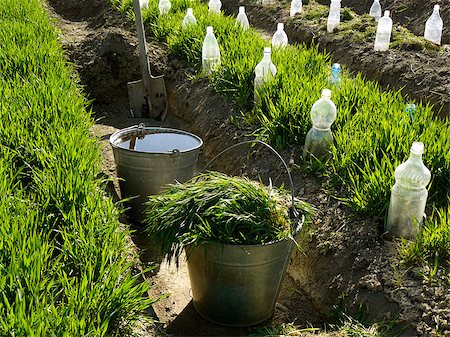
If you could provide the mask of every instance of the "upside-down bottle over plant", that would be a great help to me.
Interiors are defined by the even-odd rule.
[[[160,0],[158,6],[160,14],[161,15],[166,14],[170,11],[171,5],[170,1],[168,0]]]
[[[249,27],[249,22],[247,16],[245,12],[245,7],[240,5],[239,10],[236,20],[236,25],[240,26],[243,30],[247,30]]]
[[[327,22],[327,32],[331,33],[339,24],[340,22],[340,9],[341,3],[340,5],[341,0],[331,0],[330,7],[330,9]]]
[[[142,9],[146,9],[148,8],[148,4],[149,0],[141,0],[139,1],[140,5],[141,10]]]
[[[303,153],[305,158],[309,158],[311,156],[321,159],[326,158],[329,154],[330,146],[333,140],[333,136],[331,130],[331,126],[335,120],[337,114],[335,105],[331,98],[331,90],[327,89],[323,89],[321,98],[314,103],[311,110],[312,127],[308,132],[305,141],[304,151]]]
[[[442,33],[443,27],[443,21],[440,16],[439,14],[439,10],[440,6],[435,4],[433,12],[429,19],[426,21],[424,34],[424,38],[439,45],[441,44]]]
[[[422,157],[424,150],[424,144],[420,142],[413,142],[410,152],[410,156],[407,161],[399,165],[395,171],[395,183],[392,189],[391,194],[387,220],[385,228],[389,236],[394,237],[403,237],[409,239],[414,239],[419,232],[423,220],[428,192],[426,188],[431,178],[431,174],[427,167],[423,164]]]
[[[331,72],[330,81],[332,85],[339,86],[341,82],[341,67],[339,63],[334,63],[332,67]]]
[[[389,45],[391,36],[392,28],[392,20],[389,16],[390,12],[386,10],[383,17],[378,22],[374,48],[375,51],[385,51],[389,49]]]
[[[374,0],[373,4],[371,6],[369,11],[369,15],[375,19],[377,22],[381,18],[382,10],[379,0]]]
[[[265,83],[276,75],[277,71],[276,66],[272,63],[271,58],[271,48],[264,48],[263,58],[259,64],[255,68],[254,92],[254,99],[257,104],[261,104],[260,90]]]
[[[217,69],[221,62],[220,55],[220,51],[218,43],[213,32],[213,27],[208,25],[206,35],[203,43],[202,52],[202,66],[204,71],[209,75],[213,71]]]
[[[222,4],[220,0],[209,0],[208,6],[209,8],[209,12],[213,13],[220,14],[221,10]]]
[[[278,23],[277,26],[277,30],[274,34],[272,38],[271,45],[272,43],[272,48],[282,48],[282,49],[286,47],[288,43],[288,39],[287,35],[284,30],[284,24],[282,23]]]
[[[290,16],[292,17],[296,15],[296,14],[301,12],[302,10],[302,0],[292,0],[290,10]]]
[[[191,8],[187,8],[187,13],[183,19],[182,24],[182,28],[185,28],[191,25],[195,25],[197,22],[197,21],[193,13],[193,9]]]

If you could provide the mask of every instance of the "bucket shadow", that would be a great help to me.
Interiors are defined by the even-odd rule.
[[[172,336],[248,336],[256,327],[248,328],[237,328],[221,326],[211,322],[202,317],[195,309],[192,300],[183,310],[166,328],[166,332]]]
[[[267,320],[259,324],[249,327],[234,327],[222,326],[206,319],[196,311],[192,300],[188,303],[178,315],[166,325],[165,332],[173,336],[247,336],[253,333],[261,332],[261,328],[269,326],[276,326],[280,324],[293,322],[298,326],[302,328],[319,327],[327,320],[318,313],[311,302],[302,292],[298,291],[292,278],[287,275],[284,279],[278,300],[275,307],[274,314]]]

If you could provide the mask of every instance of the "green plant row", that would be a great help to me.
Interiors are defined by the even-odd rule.
[[[399,91],[382,91],[376,83],[366,80],[359,74],[352,76],[344,69],[340,86],[331,86],[329,80],[331,61],[328,56],[318,52],[317,48],[307,48],[303,45],[292,45],[283,50],[275,50],[271,56],[278,70],[276,77],[265,87],[261,105],[253,106],[253,82],[255,65],[261,60],[264,46],[270,45],[254,30],[243,31],[235,25],[235,18],[223,15],[209,14],[206,4],[196,0],[173,0],[170,14],[159,16],[158,1],[152,0],[143,14],[146,25],[157,39],[166,42],[171,53],[201,70],[201,49],[207,25],[213,26],[221,51],[222,65],[210,78],[212,87],[242,107],[244,117],[255,128],[255,136],[266,138],[279,148],[290,146],[302,146],[307,132],[311,126],[309,113],[312,105],[319,97],[322,89],[329,86],[333,93],[332,98],[338,109],[338,117],[332,128],[335,140],[332,150],[332,158],[328,161],[324,174],[328,174],[335,186],[342,188],[343,194],[338,196],[354,210],[363,215],[384,216],[389,200],[390,190],[394,182],[394,168],[409,157],[409,150],[413,141],[422,141],[425,145],[424,163],[432,171],[432,180],[429,190],[429,204],[441,209],[448,206],[450,191],[450,125],[448,121],[435,120],[430,105],[416,103],[417,109],[413,116],[405,112],[407,101]],[[181,23],[188,7],[192,7],[198,24],[182,30]],[[112,0],[113,5],[132,15],[132,0]],[[439,237],[448,238],[450,223],[443,221],[436,230]],[[445,260],[450,254],[449,241],[441,241],[441,251],[446,251]],[[435,247],[429,245],[430,251],[435,251]]]
[[[74,72],[64,59],[63,51],[58,41],[58,33],[49,21],[41,0],[1,0],[0,5],[0,231],[0,336],[103,336],[108,332],[112,333],[136,318],[142,310],[150,305],[150,300],[142,298],[147,289],[132,272],[132,263],[126,255],[127,234],[119,227],[118,212],[110,198],[106,197],[103,184],[98,177],[101,160],[97,140],[89,135],[93,122],[86,108],[86,102],[74,80]]]

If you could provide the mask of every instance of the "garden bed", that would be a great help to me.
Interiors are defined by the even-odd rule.
[[[290,277],[286,280],[273,323],[294,322],[302,327],[323,325],[334,306],[341,304],[350,313],[356,313],[361,303],[368,311],[367,317],[374,321],[385,319],[395,321],[400,325],[409,324],[403,335],[431,335],[450,329],[447,321],[449,304],[447,276],[441,268],[436,276],[426,279],[422,274],[431,275],[428,265],[414,267],[401,263],[395,244],[379,238],[384,230],[378,218],[361,218],[350,220],[352,212],[340,202],[329,196],[339,194],[340,190],[332,190],[324,178],[305,173],[291,164],[298,159],[298,149],[292,147],[281,152],[293,169],[297,195],[318,206],[319,214],[314,226],[301,241],[303,251],[297,254],[288,271]],[[133,24],[120,15],[113,13],[105,1],[94,2],[95,11],[90,9],[91,2],[76,2],[80,7],[70,7],[68,2],[51,1],[59,13],[69,21],[63,21],[67,51],[73,61],[77,63],[86,89],[96,101],[93,106],[99,119],[94,131],[103,138],[104,169],[110,176],[115,177],[114,166],[107,138],[115,129],[139,123],[140,120],[127,118],[126,82],[140,78]],[[178,127],[192,132],[203,138],[205,144],[202,154],[202,161],[211,158],[226,146],[248,137],[253,130],[240,120],[240,110],[231,103],[226,103],[214,92],[206,79],[190,80],[196,71],[168,53],[162,45],[153,41],[149,44],[151,64],[157,72],[166,75],[169,98],[169,121],[162,123],[148,122],[154,124]],[[159,319],[165,323],[166,331],[178,335],[241,335],[252,330],[226,329],[212,325],[198,317],[190,304],[189,288],[183,264],[180,273],[164,266],[154,278],[154,294],[171,293],[168,299],[159,301],[154,307]],[[259,172],[267,182],[267,176],[278,177],[276,184],[283,182],[284,173],[274,160],[262,150],[255,150],[250,161],[245,160],[245,148],[223,157],[214,167],[220,171],[232,174],[244,172],[252,176]],[[142,254],[144,262],[152,261],[152,257]],[[141,243],[142,239],[136,232],[135,240]]]
[[[366,16],[362,18],[355,17],[351,20],[342,20],[346,23],[330,34],[326,32],[326,20],[328,12],[329,1],[318,1],[328,7],[322,7],[312,0],[308,4],[303,6],[303,13],[290,19],[289,14],[290,1],[279,1],[276,5],[261,5],[252,0],[240,0],[239,2],[223,0],[223,8],[228,15],[236,15],[239,6],[245,6],[250,25],[264,30],[271,36],[275,31],[277,22],[285,22],[285,27],[290,43],[317,43],[320,50],[331,53],[334,60],[346,66],[352,71],[360,72],[368,78],[379,82],[384,88],[401,89],[403,93],[415,99],[435,104],[435,111],[440,112],[440,116],[450,116],[450,49],[449,45],[438,47],[426,44],[423,39],[423,27],[419,25],[420,29],[413,29],[414,33],[421,38],[416,38],[405,31],[396,20],[400,13],[394,12],[394,28],[393,39],[397,45],[386,52],[374,52],[373,47],[375,36],[375,23]],[[355,9],[359,15],[368,12],[370,5],[366,8],[367,1],[343,1],[340,5],[353,8],[351,4],[358,3]],[[432,2],[425,2],[417,1],[419,8],[430,6],[432,12]],[[413,20],[412,27],[417,27],[416,23],[423,19],[423,15]],[[400,6],[399,2],[392,2],[386,9]],[[442,4],[443,10],[447,15],[448,23],[448,4]],[[372,34],[364,35],[371,28]],[[414,4],[414,12],[420,12]],[[448,43],[447,39],[443,38],[443,43]],[[429,10],[426,15],[430,16]]]

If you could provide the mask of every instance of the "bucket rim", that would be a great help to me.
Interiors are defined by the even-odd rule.
[[[179,150],[179,153],[188,153],[199,149],[203,144],[203,140],[198,136],[194,134],[184,130],[174,129],[176,128],[158,127],[146,126],[142,124],[135,125],[122,129],[120,129],[113,133],[109,138],[109,142],[113,149],[116,149],[122,151],[126,151],[131,153],[148,154],[154,154],[171,155],[174,153],[171,151],[142,151],[121,147],[117,144],[117,140],[128,133],[135,132],[144,132],[146,136],[147,134],[168,133],[180,134],[194,138],[199,142],[199,144],[188,149]],[[147,132],[152,131],[154,132]]]
[[[225,248],[246,248],[267,247],[272,246],[283,243],[290,243],[295,244],[295,243],[292,238],[287,237],[289,238],[278,239],[280,240],[272,241],[267,243],[247,244],[231,244],[223,243],[219,241],[215,240],[205,241],[196,243],[192,243],[186,246],[186,248],[190,250],[193,249],[197,248],[201,246],[211,245],[218,246],[222,246]]]

